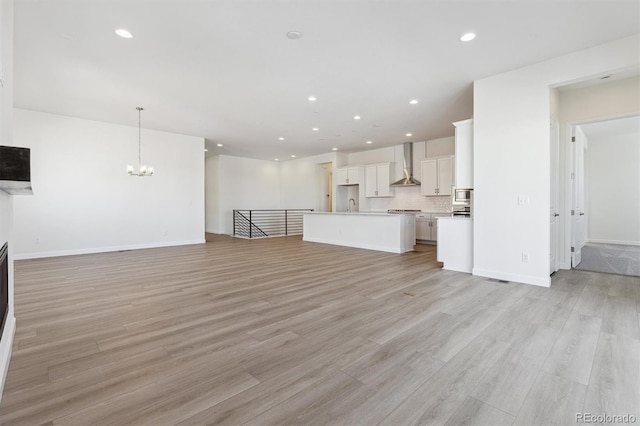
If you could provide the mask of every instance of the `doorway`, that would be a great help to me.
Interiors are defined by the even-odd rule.
[[[571,138],[570,147],[572,190],[571,219],[571,267],[576,269],[624,275],[640,276],[640,115],[571,125]]]
[[[324,212],[332,212],[332,204],[333,196],[332,192],[333,188],[332,179],[332,162],[327,163],[322,163],[318,164],[318,180],[319,184],[318,189],[318,194],[317,211]]]

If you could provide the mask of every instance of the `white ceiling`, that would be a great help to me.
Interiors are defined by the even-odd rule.
[[[581,125],[580,126],[588,140],[592,140],[631,134],[639,135],[638,143],[640,144],[640,116],[636,115],[635,116],[595,122]]]
[[[142,127],[206,137],[210,155],[219,153],[264,159],[301,157],[328,152],[335,146],[341,151],[356,151],[453,135],[451,122],[472,116],[472,81],[640,32],[640,0],[555,0],[454,1],[360,0],[216,0],[15,0],[15,103],[16,107],[137,126],[137,106],[143,106]],[[114,28],[127,28],[135,37],[128,40],[114,35]],[[479,34],[473,42],[461,43],[458,38],[468,30]],[[284,35],[291,30],[302,31],[302,38],[292,41]],[[319,98],[314,104],[306,100],[311,94]],[[410,99],[419,99],[419,105],[409,105]],[[352,120],[356,113],[363,119]]]

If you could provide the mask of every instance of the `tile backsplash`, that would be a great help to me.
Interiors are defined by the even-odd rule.
[[[396,195],[392,198],[370,198],[366,199],[369,205],[366,210],[378,211],[385,211],[389,209],[409,209],[433,212],[451,212],[452,208],[450,196],[440,196],[428,197],[420,195],[420,186],[415,187],[398,187],[394,188]],[[364,205],[360,209],[365,210]]]

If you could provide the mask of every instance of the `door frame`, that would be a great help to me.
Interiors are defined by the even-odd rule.
[[[558,268],[568,270],[572,269],[571,262],[571,246],[573,230],[571,211],[574,202],[573,197],[573,183],[571,177],[573,159],[572,154],[571,138],[573,133],[573,128],[582,125],[598,122],[638,116],[640,112],[630,112],[623,114],[601,116],[561,123],[560,146],[560,159],[559,163],[560,169],[559,173],[560,187],[560,202],[558,206],[560,210],[560,216],[562,228],[558,230],[561,237],[559,245],[558,257],[562,252],[562,258],[558,260]]]
[[[580,125],[571,126],[571,141],[570,145],[571,155],[571,172],[572,198],[570,219],[571,223],[571,235],[570,258],[571,267],[574,268],[581,263],[581,250],[586,241],[587,228],[585,215],[586,207],[586,168],[588,144],[588,139],[580,127]],[[581,230],[580,241],[576,240],[576,223],[580,223]],[[576,197],[580,194],[581,198],[580,203],[576,203]]]
[[[560,264],[559,260],[561,247],[560,240],[561,242],[560,224],[561,220],[560,215],[561,210],[560,197],[560,191],[561,187],[560,182],[561,159],[560,154],[560,124],[558,119],[551,113],[549,122],[550,128],[550,142],[551,164],[552,171],[550,178],[550,199],[551,203],[550,216],[550,261],[549,270],[551,275],[560,269]]]

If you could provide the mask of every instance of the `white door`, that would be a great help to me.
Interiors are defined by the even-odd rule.
[[[373,166],[365,166],[365,197],[377,197],[377,170],[375,165]]]
[[[559,166],[559,129],[557,120],[551,116],[550,125],[551,178],[550,181],[550,262],[549,269],[551,274],[558,270],[557,262],[558,244],[558,222],[559,212],[558,208]]]
[[[346,168],[339,168],[338,170],[337,168],[336,184],[339,185],[344,185],[348,184],[348,169]]]
[[[453,163],[453,157],[448,157],[446,158],[438,159],[438,195],[444,196],[452,194],[452,189],[454,176]]]
[[[428,219],[416,219],[416,238],[420,240],[429,240],[430,236],[429,221]]]
[[[572,226],[572,267],[577,266],[581,261],[581,249],[584,245],[585,241],[584,198],[584,166],[586,143],[586,137],[578,125],[574,130],[572,139],[573,163],[573,169],[572,173],[573,185]]]
[[[390,169],[389,165],[378,165],[376,168],[376,181],[377,195],[385,197],[387,196],[391,196],[390,179]]]
[[[421,163],[421,194],[426,196],[437,195],[436,188],[437,190],[437,180],[438,176],[437,167],[437,160],[423,160]]]
[[[331,200],[332,190],[331,177],[332,163],[324,163],[322,164],[318,164],[319,197],[317,207],[317,211],[324,212],[331,212]]]

